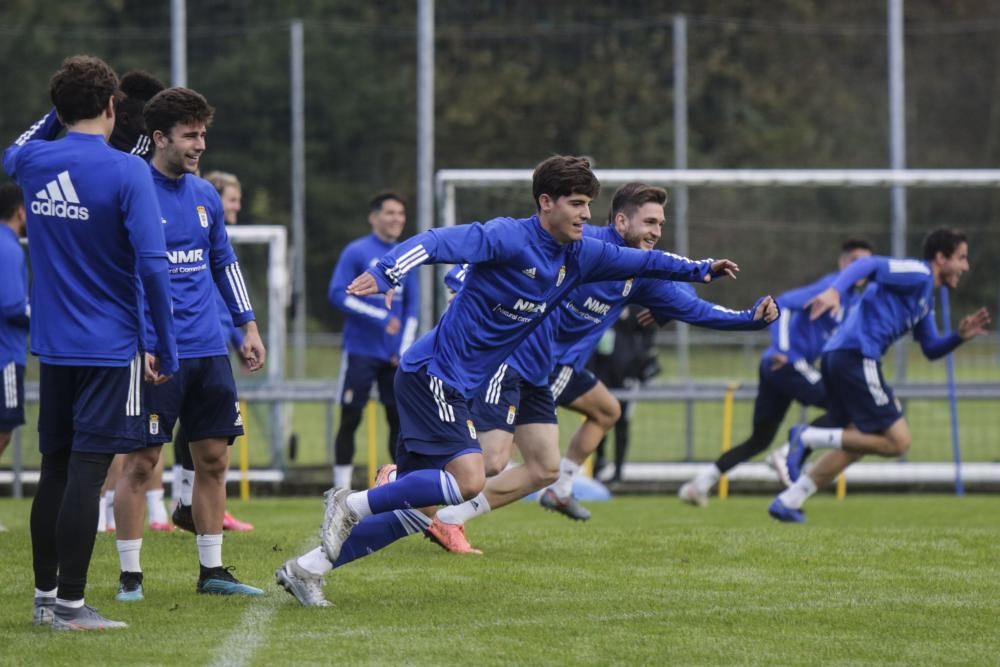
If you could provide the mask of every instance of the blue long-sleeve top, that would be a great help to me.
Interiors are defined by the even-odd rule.
[[[33,274],[31,301],[33,312],[31,350],[45,363],[57,365],[126,366],[140,350],[147,349],[143,337],[141,284],[150,302],[152,322],[160,341],[156,348],[163,373],[171,374],[177,371],[177,350],[171,307],[167,259],[160,212],[148,166],[142,159],[110,148],[103,136],[69,132],[60,140],[52,140],[61,128],[54,110],[19,137],[3,154],[4,170],[20,185],[25,194],[29,243]]]
[[[227,354],[226,341],[220,327],[216,300],[220,294],[234,325],[241,326],[255,318],[237,257],[231,246],[225,224],[222,203],[213,185],[198,176],[186,174],[177,179],[167,177],[150,164],[145,168],[151,174],[162,215],[162,225],[169,263],[170,287],[177,329],[177,345],[180,358],[199,358]],[[147,328],[147,340],[156,341],[155,333]]]
[[[872,256],[856,260],[841,272],[830,286],[840,291],[842,302],[855,283],[866,278],[868,283],[856,306],[848,312],[845,320],[824,347],[824,351],[843,349],[859,350],[866,358],[881,359],[890,345],[911,330],[926,357],[933,360],[946,355],[964,341],[957,333],[940,336],[935,322],[933,298],[934,277],[931,267],[927,262],[915,259],[897,259],[880,256]]]
[[[372,233],[348,244],[341,254],[334,269],[328,289],[328,299],[330,304],[347,315],[343,336],[343,347],[346,352],[388,361],[399,358],[412,343],[416,335],[419,319],[419,282],[416,272],[408,274],[405,281],[396,289],[391,309],[385,309],[384,296],[376,295],[357,297],[346,294],[346,287],[356,277],[376,264],[380,259],[399,245],[385,241]],[[387,324],[393,316],[400,321],[401,326],[398,332],[390,335],[386,331]]]
[[[699,298],[689,284],[649,278],[630,278],[580,284],[559,305],[556,312],[530,335],[514,351],[507,362],[532,384],[547,384],[550,373],[558,365],[570,365],[579,371],[585,366],[602,335],[618,320],[623,310],[631,303],[648,308],[660,325],[672,320],[679,320],[708,328],[726,330],[760,330],[768,325],[763,320],[753,321],[754,309],[731,310]],[[589,226],[584,227],[585,236],[616,246],[625,247],[625,242],[613,225]]]
[[[24,251],[14,230],[6,224],[0,224],[0,368],[12,362],[22,366],[26,364],[27,339],[30,313],[28,294],[27,272]]]
[[[762,358],[768,359],[777,354],[783,354],[791,364],[803,358],[809,364],[813,364],[822,352],[825,345],[843,320],[845,315],[855,305],[855,291],[850,289],[845,295],[845,301],[842,308],[836,314],[826,313],[815,320],[811,320],[808,312],[804,311],[805,305],[817,295],[832,285],[838,274],[834,271],[807,285],[787,291],[778,296],[777,300],[781,307],[780,317],[770,326],[771,345],[763,352]]]
[[[646,276],[685,281],[703,281],[710,274],[712,260],[694,261],[666,253],[642,251],[613,245],[589,238],[561,245],[543,228],[537,216],[524,219],[505,218],[424,232],[397,246],[370,269],[382,291],[399,284],[411,270],[424,263],[468,263],[474,266],[438,325],[413,344],[402,358],[401,367],[409,372],[426,366],[429,371],[469,397],[493,375],[497,368],[549,313],[580,283]]]

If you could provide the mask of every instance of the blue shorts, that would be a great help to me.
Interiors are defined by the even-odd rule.
[[[12,432],[16,427],[25,424],[24,401],[24,380],[25,366],[17,364],[12,361],[0,369],[0,377],[2,377],[2,386],[0,386],[0,433]]]
[[[478,393],[470,402],[473,420],[479,431],[486,432],[499,429],[510,433],[514,432],[520,397],[521,378],[518,372],[504,363],[498,369],[485,388]]]
[[[427,366],[411,371],[399,370],[396,374],[394,388],[400,420],[400,436],[397,444],[396,459],[399,474],[419,469],[443,469],[452,459],[467,453],[480,453],[481,449],[468,400],[457,390],[427,372]]]
[[[383,405],[394,406],[395,400],[393,384],[397,366],[387,361],[361,355],[345,353],[342,358],[340,385],[338,392],[340,396],[340,402],[342,406],[362,407],[368,402],[372,385],[377,383],[379,399]]]
[[[550,388],[556,404],[560,406],[567,406],[571,404],[578,398],[593,389],[599,381],[593,373],[587,369],[576,370],[570,365],[563,365],[557,367],[549,377]]]
[[[829,414],[833,424],[843,427],[853,424],[857,429],[865,433],[879,433],[885,431],[903,415],[901,407],[883,376],[880,360],[865,358],[858,350],[833,350],[823,354],[821,365],[828,392]]]
[[[759,381],[758,392],[754,405],[753,423],[783,420],[792,401],[805,405],[824,408],[828,407],[826,386],[823,380],[823,375],[804,359],[785,364],[776,370],[771,369],[771,357],[764,357],[761,362],[758,371]]]
[[[40,363],[40,392],[38,426],[40,452],[45,455],[71,451],[108,454],[125,453],[146,447],[144,432],[145,423],[143,369],[142,359],[138,354],[127,367],[65,366]]]
[[[518,372],[503,364],[501,370],[507,369],[500,383],[494,385],[492,379],[484,391],[471,400],[471,408],[476,426],[483,432],[498,429],[513,434],[517,426],[531,424],[557,424],[555,403],[549,385],[535,386],[523,379]]]
[[[244,433],[238,398],[229,357],[221,355],[201,358],[179,359],[179,372],[164,384],[148,387],[146,440],[149,446],[164,444],[171,441],[175,423],[180,420],[191,442],[212,438],[228,438],[231,444],[236,437]]]

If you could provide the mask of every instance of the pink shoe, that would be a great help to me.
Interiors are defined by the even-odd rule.
[[[237,519],[227,511],[224,514],[223,526],[224,530],[236,532],[249,532],[255,530],[254,525]]]
[[[149,525],[150,530],[157,532],[173,532],[176,528],[168,522],[151,522]]]
[[[471,546],[466,537],[464,525],[456,525],[443,523],[435,515],[430,526],[424,530],[426,537],[451,553],[482,555],[482,551]]]

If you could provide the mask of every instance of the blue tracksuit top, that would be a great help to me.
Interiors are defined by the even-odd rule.
[[[171,374],[177,370],[177,352],[171,308],[166,252],[159,208],[148,166],[142,159],[110,148],[103,136],[69,132],[60,140],[51,140],[61,127],[53,111],[33,126],[3,152],[4,170],[18,182],[25,194],[29,243],[33,275],[31,301],[33,313],[31,348],[43,362],[56,365],[125,366],[144,348],[140,280],[150,303],[152,320],[162,342],[156,348],[163,374]]]
[[[673,319],[715,329],[734,330],[758,330],[768,326],[763,320],[753,321],[754,308],[735,311],[698,298],[690,284],[650,278],[630,278],[578,285],[560,304],[556,312],[540,326],[512,353],[507,362],[532,384],[544,385],[556,365],[570,365],[579,371],[585,366],[602,335],[610,328],[629,304],[635,304],[649,308],[660,325]],[[588,226],[584,230],[585,236],[624,248],[626,243],[613,225]]]
[[[623,248],[587,237],[572,243],[560,244],[543,228],[537,216],[524,219],[498,218],[485,223],[474,223],[424,232],[397,246],[370,269],[383,291],[401,282],[411,270],[424,263],[473,263],[465,282],[438,325],[413,344],[402,358],[401,368],[410,372],[426,366],[430,372],[470,398],[495,372],[498,367],[547,315],[581,282],[603,281],[642,275],[683,281],[702,281],[710,273],[712,260],[694,261],[671,254]]]
[[[29,317],[27,270],[24,253],[16,233],[8,225],[0,224],[0,368],[12,362],[19,365],[25,365]]]
[[[166,241],[171,293],[177,330],[177,345],[180,358],[200,358],[227,354],[226,340],[220,327],[216,291],[220,294],[235,326],[241,326],[255,317],[237,258],[231,246],[225,224],[221,200],[213,185],[198,176],[186,174],[177,179],[167,177],[150,164],[146,167],[152,176],[162,215],[162,226]],[[155,333],[147,326],[147,339],[155,342]]]
[[[939,337],[935,321],[933,302],[933,274],[928,262],[915,259],[897,259],[879,256],[873,256],[859,259],[843,270],[831,285],[844,296],[858,280],[865,279],[869,281],[855,307],[848,312],[845,320],[824,347],[824,352],[843,349],[860,351],[866,358],[880,360],[890,345],[911,330],[926,356],[931,360],[945,355],[963,342],[957,333]]]
[[[419,318],[419,282],[416,273],[409,274],[401,287],[396,287],[391,310],[386,310],[383,295],[357,297],[346,294],[346,287],[357,276],[373,267],[382,257],[395,248],[399,244],[385,242],[372,233],[348,244],[341,254],[334,269],[328,289],[328,299],[333,306],[347,315],[343,335],[343,347],[345,352],[389,361],[394,358],[398,359],[412,343],[416,335]],[[385,328],[391,316],[399,319],[402,326],[399,332],[393,335],[386,334]]]

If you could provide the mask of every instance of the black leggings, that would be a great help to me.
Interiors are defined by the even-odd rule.
[[[749,438],[739,445],[722,454],[715,463],[720,473],[724,473],[738,465],[751,459],[767,449],[772,442],[784,418],[783,415],[774,419],[764,420],[754,422],[752,432]],[[826,413],[811,422],[812,426],[823,427],[834,426]]]
[[[39,485],[32,505],[30,522],[32,541],[33,561],[36,589],[47,591],[58,587],[58,598],[66,600],[79,600],[84,597],[87,575],[95,541],[99,510],[100,492],[114,454],[104,454],[73,452],[61,452],[53,455],[43,455]]]
[[[176,463],[181,465],[184,470],[194,472],[194,467],[193,458],[190,449],[190,443],[188,435],[182,425],[178,425],[176,434],[173,440],[175,460]]]
[[[354,459],[355,451],[355,433],[362,420],[364,410],[364,406],[344,405],[342,409],[340,426],[335,438],[335,465],[350,465]],[[395,462],[396,456],[396,446],[399,435],[400,424],[398,410],[393,404],[384,406],[389,429],[388,442],[388,449],[391,461]]]

